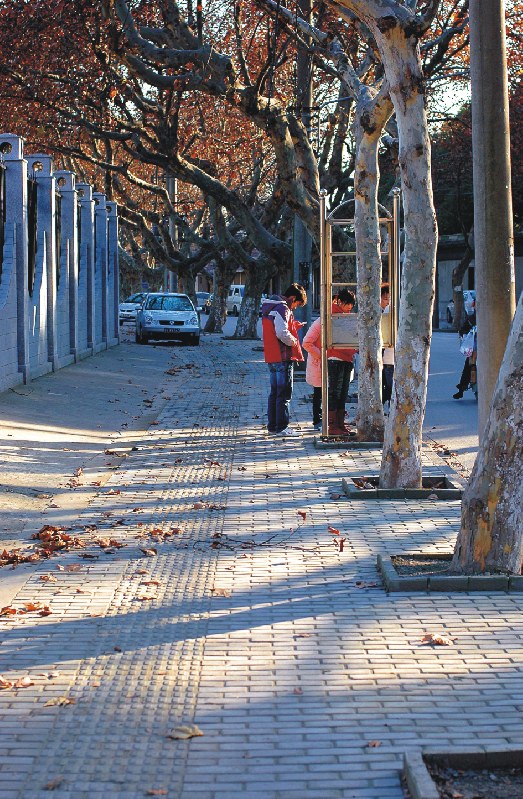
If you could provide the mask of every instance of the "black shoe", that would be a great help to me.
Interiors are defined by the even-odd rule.
[[[463,391],[460,389],[457,393],[453,394],[453,398],[455,399],[459,399],[463,398]]]

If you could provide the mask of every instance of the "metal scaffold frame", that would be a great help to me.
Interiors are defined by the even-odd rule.
[[[322,437],[328,438],[328,365],[327,350],[332,347],[340,349],[359,349],[357,313],[337,314],[333,324],[332,303],[332,289],[351,288],[356,290],[357,286],[354,282],[333,282],[332,275],[333,258],[343,256],[356,256],[356,251],[332,251],[332,228],[354,225],[354,219],[333,219],[335,210],[328,215],[326,211],[326,190],[321,190],[320,195],[320,285],[321,346],[322,396]],[[399,301],[400,229],[400,189],[395,189],[393,193],[393,211],[390,217],[379,218],[379,224],[386,227],[388,231],[388,248],[380,254],[388,256],[388,279],[390,295],[390,312],[382,316],[382,328],[383,347],[395,347],[398,318]]]

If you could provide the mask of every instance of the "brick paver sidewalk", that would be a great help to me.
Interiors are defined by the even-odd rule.
[[[377,552],[450,551],[459,521],[459,502],[414,501],[358,502],[330,498],[340,492],[342,476],[378,470],[377,452],[322,451],[314,448],[307,386],[297,383],[293,408],[304,435],[286,440],[267,437],[262,426],[268,375],[254,343],[223,342],[216,336],[203,338],[200,349],[176,348],[172,396],[145,438],[80,513],[74,533],[87,542],[86,550],[74,550],[24,572],[29,577],[10,604],[39,602],[53,612],[45,617],[35,612],[3,618],[0,672],[12,686],[0,691],[0,799],[129,799],[161,795],[173,799],[338,799],[402,799],[399,772],[404,749],[426,745],[523,743],[522,596],[502,594],[385,594],[374,567]],[[441,631],[455,640],[451,647],[422,646],[424,634]],[[197,724],[204,736],[182,741],[169,737],[179,725]],[[106,555],[94,538],[114,539],[127,545]],[[341,551],[328,526],[338,529],[345,540]]]

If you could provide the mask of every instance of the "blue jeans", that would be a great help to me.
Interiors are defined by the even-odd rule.
[[[269,432],[280,432],[288,427],[289,421],[289,406],[292,395],[293,387],[293,362],[284,362],[280,363],[268,363],[270,378],[270,392],[268,400],[268,422],[267,427]]]

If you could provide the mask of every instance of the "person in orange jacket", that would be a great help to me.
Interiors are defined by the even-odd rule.
[[[287,436],[296,435],[289,427],[289,409],[293,388],[293,364],[304,360],[298,334],[299,329],[305,324],[294,319],[293,312],[296,308],[306,304],[307,296],[304,287],[293,282],[282,295],[274,295],[263,302],[261,310],[264,353],[265,362],[268,364],[270,377],[270,392],[268,400],[268,418],[267,427],[269,434]]]

